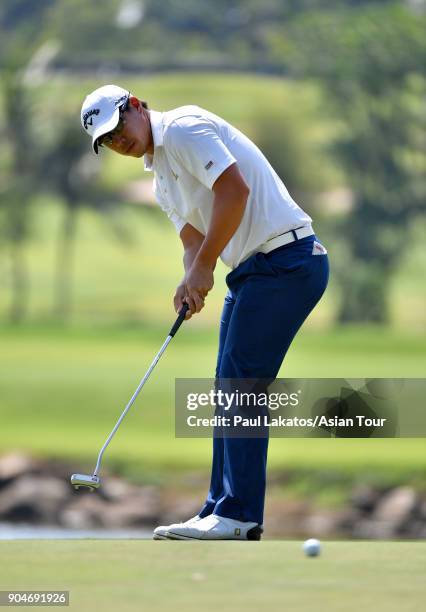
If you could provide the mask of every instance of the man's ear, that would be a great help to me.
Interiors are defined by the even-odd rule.
[[[137,109],[141,106],[138,98],[134,96],[131,96],[129,99],[129,101],[130,105]]]

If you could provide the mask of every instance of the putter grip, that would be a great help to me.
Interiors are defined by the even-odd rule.
[[[174,336],[183,322],[185,318],[186,312],[188,311],[189,307],[187,303],[184,303],[180,311],[177,319],[170,331],[168,336]]]

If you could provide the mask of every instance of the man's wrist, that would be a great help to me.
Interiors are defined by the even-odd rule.
[[[217,260],[217,256],[212,255],[201,250],[200,250],[197,255],[193,263],[193,264],[198,265],[209,268],[213,271],[215,268]]]

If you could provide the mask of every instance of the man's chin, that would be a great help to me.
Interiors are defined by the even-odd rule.
[[[115,151],[118,153],[123,156],[128,157],[133,157],[138,158],[143,157],[144,153],[141,149],[140,145],[137,143],[133,143],[127,150],[121,151]]]
[[[138,158],[142,157],[144,153],[141,150],[141,148],[138,143],[134,143],[126,154],[128,156]]]

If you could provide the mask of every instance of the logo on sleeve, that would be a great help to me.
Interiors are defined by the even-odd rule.
[[[205,166],[205,169],[208,170],[212,167],[214,162],[213,161],[209,161]]]

